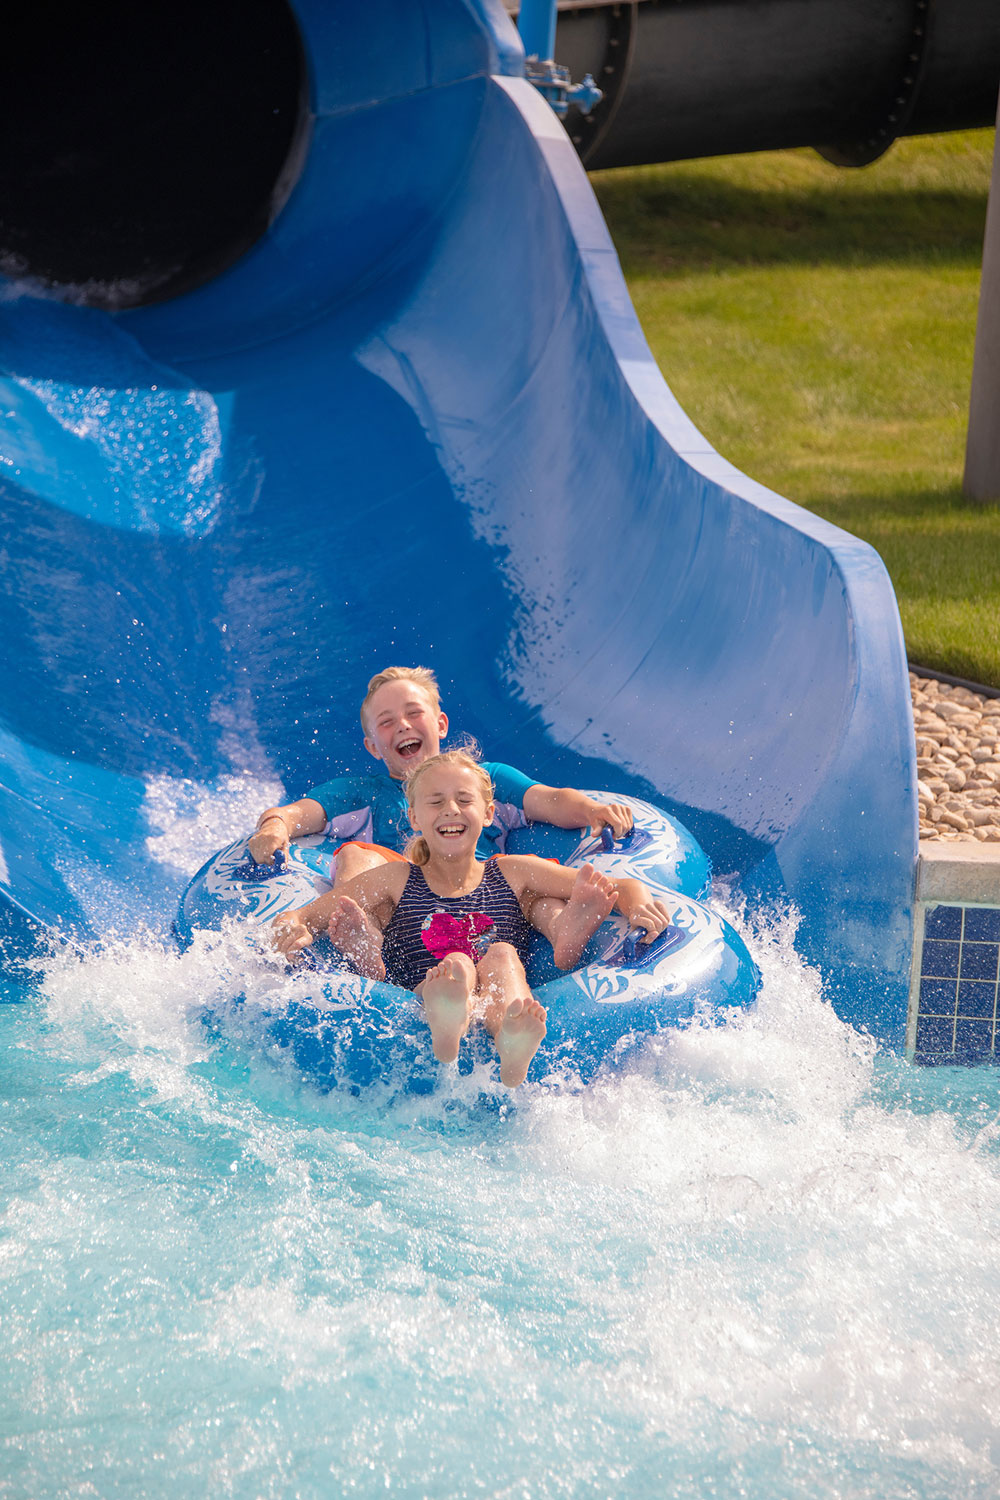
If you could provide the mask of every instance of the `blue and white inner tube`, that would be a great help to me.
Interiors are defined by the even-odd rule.
[[[748,1007],[756,999],[760,976],[739,934],[699,899],[710,884],[709,860],[684,826],[650,803],[617,794],[590,792],[598,800],[628,803],[636,825],[626,839],[595,838],[541,824],[508,834],[507,852],[556,857],[570,869],[589,862],[606,874],[641,879],[673,912],[673,924],[648,944],[615,912],[594,934],[577,969],[556,970],[548,943],[539,934],[526,965],[530,987],[548,1012],[547,1033],[529,1072],[529,1080],[558,1076],[587,1083],[604,1063],[614,1063],[646,1036],[694,1018]],[[269,986],[255,986],[252,1006],[243,994],[211,1017],[221,1030],[287,1052],[301,1076],[321,1088],[387,1086],[394,1092],[430,1093],[441,1076],[415,996],[394,985],[357,976],[325,937]],[[185,948],[199,929],[217,930],[229,918],[243,918],[259,941],[260,929],[280,912],[300,907],[331,888],[338,840],[316,835],[293,841],[287,862],[278,858],[273,866],[256,866],[248,854],[248,836],[220,851],[202,867],[183,894],[174,931]],[[473,1027],[461,1048],[459,1072],[490,1063],[495,1054],[481,1027]]]

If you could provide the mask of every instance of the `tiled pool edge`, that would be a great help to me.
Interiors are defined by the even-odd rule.
[[[917,871],[913,953],[906,1047],[907,1057],[928,1065],[1000,1062],[997,959],[1000,952],[1000,847],[973,841],[942,843],[921,841]]]

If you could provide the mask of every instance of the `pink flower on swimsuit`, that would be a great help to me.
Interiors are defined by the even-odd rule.
[[[475,962],[481,959],[495,934],[495,922],[483,912],[475,912],[457,917],[438,910],[423,921],[421,929],[423,943],[438,962],[450,953],[464,953]]]

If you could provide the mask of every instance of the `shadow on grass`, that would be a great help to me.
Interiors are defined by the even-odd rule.
[[[888,526],[904,523],[908,532],[949,534],[966,536],[971,533],[1000,538],[1000,504],[984,506],[967,499],[962,493],[960,485],[954,482],[944,485],[912,489],[904,487],[858,492],[842,497],[802,496],[797,502],[844,526],[846,516]],[[1000,589],[1000,552],[994,552],[983,560],[996,577],[996,586]]]
[[[942,671],[995,688],[1000,684],[1000,506],[981,507],[963,499],[958,485],[940,488],[856,496],[808,507],[870,543],[882,557],[896,592],[910,659],[932,670]]]
[[[908,659],[913,666],[951,675],[975,684],[1000,690],[1000,665],[985,660],[981,654],[969,651],[958,645],[951,648],[921,646],[919,640],[912,649],[907,642]]]
[[[969,190],[889,189],[877,192],[833,185],[804,188],[751,189],[710,176],[687,175],[673,180],[647,175],[595,178],[594,185],[626,273],[653,270],[668,275],[697,268],[803,264],[853,267],[894,262],[912,267],[940,265],[978,267],[981,260],[987,195]]]

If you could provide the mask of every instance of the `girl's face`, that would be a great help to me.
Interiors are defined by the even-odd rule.
[[[432,854],[453,857],[474,852],[482,828],[493,820],[494,802],[485,802],[477,774],[467,767],[442,765],[433,767],[420,777],[409,816],[412,827],[424,837]]]

